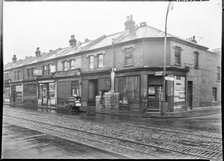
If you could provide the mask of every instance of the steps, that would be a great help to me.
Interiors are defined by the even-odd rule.
[[[158,108],[148,108],[146,112],[149,113],[156,113],[160,112]]]

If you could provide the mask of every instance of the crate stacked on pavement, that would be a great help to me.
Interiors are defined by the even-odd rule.
[[[106,92],[104,93],[104,97],[105,109],[107,110],[111,110],[112,105],[111,102],[111,92]]]
[[[104,95],[104,101],[105,109],[108,110],[114,109],[118,109],[119,105],[119,93],[106,92]]]

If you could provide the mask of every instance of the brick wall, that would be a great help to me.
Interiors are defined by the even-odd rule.
[[[220,82],[217,82],[217,66],[220,66],[221,62],[220,60],[220,56],[216,54],[203,50],[197,49],[191,46],[182,44],[175,42],[171,42],[170,51],[171,49],[171,66],[174,66],[174,52],[175,54],[174,46],[178,46],[182,48],[181,57],[181,66],[183,67],[187,66],[191,69],[190,70],[187,74],[187,80],[185,81],[193,81],[193,107],[204,106],[209,106],[214,104],[212,101],[213,96],[212,95],[212,89],[213,87],[217,87],[218,93],[218,100],[219,102],[221,98],[220,95]],[[199,54],[199,67],[198,69],[194,67],[195,54],[194,53],[196,50]]]

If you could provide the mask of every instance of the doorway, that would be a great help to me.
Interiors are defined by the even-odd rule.
[[[88,91],[88,105],[91,106],[95,106],[96,105],[95,98],[98,93],[98,84],[97,79],[93,79],[95,80],[89,80]]]
[[[158,85],[154,85],[152,86],[148,86],[148,106],[147,111],[150,112],[159,112],[159,103],[162,92],[162,86]]]
[[[190,110],[191,109],[192,111],[192,107],[193,95],[193,81],[187,81],[187,104]]]

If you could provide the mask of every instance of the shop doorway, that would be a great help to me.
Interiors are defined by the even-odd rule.
[[[187,104],[190,110],[191,108],[192,110],[192,104],[193,96],[192,91],[193,93],[193,82],[191,81],[187,81]]]
[[[48,105],[49,92],[49,88],[47,83],[45,84],[39,84],[39,99],[41,100],[41,104],[44,105]]]
[[[95,98],[98,93],[98,83],[96,79],[92,80],[89,80],[88,91],[88,105],[91,106],[95,106],[96,105]]]
[[[162,94],[162,86],[158,85],[154,85],[152,86],[148,86],[148,103],[147,112],[159,112],[159,108],[160,104],[159,101],[160,103],[160,98]]]

